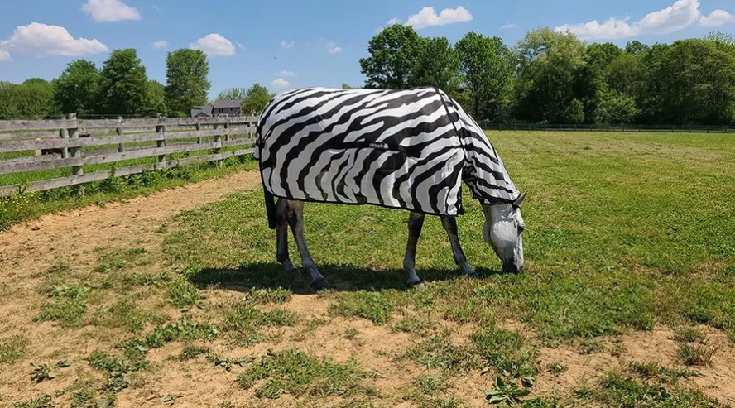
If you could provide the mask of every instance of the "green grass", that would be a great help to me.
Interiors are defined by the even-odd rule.
[[[11,364],[23,358],[27,348],[27,339],[18,335],[17,335],[6,338],[0,339],[0,366],[7,364]]]
[[[600,133],[506,132],[489,134],[516,183],[528,196],[522,208],[527,227],[524,237],[526,270],[517,276],[500,274],[500,262],[481,238],[482,215],[478,204],[464,194],[467,214],[458,218],[460,235],[467,258],[482,278],[474,282],[461,278],[440,222],[434,217],[427,218],[417,251],[417,270],[426,284],[426,291],[407,290],[402,264],[408,213],[371,206],[343,206],[331,204],[306,204],[306,237],[315,261],[335,289],[324,296],[335,299],[329,310],[338,315],[368,319],[382,325],[407,308],[425,308],[459,323],[486,324],[500,318],[518,318],[543,339],[569,341],[651,329],[659,324],[678,325],[701,323],[725,330],[735,337],[735,274],[735,189],[727,187],[735,184],[735,145],[729,135]],[[232,195],[224,201],[178,215],[166,240],[166,251],[174,261],[194,267],[191,279],[196,285],[241,285],[262,288],[284,287],[295,292],[310,291],[304,275],[283,273],[275,260],[274,232],[267,228],[261,191]],[[292,260],[299,260],[292,237],[288,237]]]
[[[714,400],[708,398],[700,392],[677,387],[664,387],[658,384],[649,383],[615,373],[611,373],[601,382],[599,390],[583,390],[578,393],[580,400],[601,403],[604,407],[627,408],[637,408],[641,407],[652,408],[712,408],[722,406]]]
[[[86,302],[89,291],[88,287],[64,286],[54,286],[49,293],[53,300],[44,305],[41,312],[36,318],[37,321],[57,321],[61,323],[62,327],[69,328],[75,328],[82,325],[88,308]]]
[[[122,177],[116,177],[106,180],[40,192],[29,192],[0,199],[0,230],[4,230],[20,222],[53,212],[95,204],[100,204],[151,193],[160,190],[219,177],[238,171],[257,168],[256,163],[250,155],[239,157],[230,157],[224,161],[225,165],[220,167],[212,163],[197,163],[175,168],[166,169]],[[71,176],[71,169],[54,170],[25,174],[0,176],[0,185],[25,184],[32,181],[67,176]],[[137,160],[130,163],[118,163],[118,165],[144,164]],[[103,169],[100,164],[99,168],[85,168],[85,172]]]
[[[261,311],[245,300],[232,308],[225,311],[224,317],[223,330],[230,335],[237,345],[248,345],[265,340],[262,329],[289,326],[294,326],[297,321],[297,315],[293,312],[286,310],[277,308],[269,311]]]
[[[334,396],[351,397],[355,395],[370,395],[375,393],[371,385],[365,382],[374,375],[361,369],[357,363],[351,360],[345,363],[339,363],[294,350],[287,350],[282,352],[267,355],[262,359],[251,364],[246,371],[238,376],[237,380],[241,387],[247,390],[252,389],[258,398],[277,399],[283,394],[289,394],[295,397],[309,396],[314,397],[323,397]]]
[[[103,307],[97,311],[94,324],[100,327],[111,328],[123,328],[131,333],[139,333],[150,324],[162,324],[166,319],[158,313],[148,310],[141,309],[137,307],[134,300],[130,299],[123,299],[108,307]]]

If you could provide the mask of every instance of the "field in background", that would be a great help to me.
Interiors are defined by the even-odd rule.
[[[179,406],[235,407],[286,406],[460,407],[488,406],[488,399],[531,407],[586,406],[611,407],[716,407],[734,403],[735,383],[735,142],[726,134],[488,132],[516,183],[528,196],[524,203],[526,271],[518,275],[501,275],[499,262],[482,240],[480,207],[464,193],[468,213],[459,219],[460,237],[469,261],[482,278],[476,282],[460,277],[439,219],[428,218],[419,243],[416,265],[425,288],[407,288],[401,267],[406,235],[407,212],[366,206],[306,205],[306,236],[314,259],[334,289],[317,295],[308,288],[308,274],[285,274],[275,262],[273,232],[268,230],[257,172],[225,199],[210,199],[182,207],[177,200],[197,193],[164,192],[140,204],[93,210],[70,226],[65,220],[13,232],[0,259],[5,274],[0,284],[0,403],[42,406],[52,400],[61,406]],[[51,238],[74,230],[73,245]],[[290,236],[291,258],[299,265],[298,253]]]

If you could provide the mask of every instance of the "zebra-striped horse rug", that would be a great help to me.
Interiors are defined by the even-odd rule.
[[[464,213],[461,197],[461,182],[466,182],[473,197],[486,204],[513,202],[519,195],[500,158],[480,127],[453,99],[439,89],[384,90],[307,88],[281,93],[271,100],[259,118],[254,156],[259,160],[262,180],[266,194],[288,199],[349,204],[370,204],[436,215],[455,215]]]

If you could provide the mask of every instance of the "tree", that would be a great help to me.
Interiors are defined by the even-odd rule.
[[[454,50],[446,37],[426,38],[421,37],[418,54],[416,57],[416,64],[411,73],[408,84],[409,87],[436,87],[443,90],[449,94],[454,94],[460,83],[460,62],[456,51]]]
[[[412,27],[396,24],[386,28],[372,38],[369,43],[368,50],[370,57],[360,59],[361,72],[367,77],[364,88],[382,88],[405,89],[411,86],[410,81],[417,63],[417,59],[421,49],[421,40]]]
[[[645,82],[645,67],[641,58],[626,53],[611,62],[607,70],[607,79],[608,87],[612,90],[629,95],[635,98],[636,100],[642,96],[643,89]]]
[[[147,90],[147,104],[146,113],[166,115],[167,113],[167,109],[165,97],[165,89],[164,85],[154,80],[149,80]]]
[[[274,95],[269,93],[266,87],[259,84],[255,84],[248,89],[242,104],[242,112],[245,114],[249,114],[253,116],[258,116],[264,109],[268,103],[273,97]]]
[[[77,60],[68,64],[66,68],[58,78],[52,82],[53,88],[54,99],[60,110],[64,113],[76,113],[81,115],[95,113],[98,108],[98,95],[100,80],[100,72],[93,62],[86,60]]]
[[[221,91],[219,95],[217,96],[216,100],[229,99],[244,99],[247,93],[247,89],[243,88],[232,88]]]
[[[637,118],[639,114],[639,110],[633,97],[627,94],[619,92],[614,89],[603,94],[595,113],[595,122],[607,124],[625,124],[634,122]]]
[[[585,121],[589,123],[594,122],[597,115],[596,111],[599,107],[601,101],[607,98],[608,88],[608,76],[611,63],[624,54],[624,51],[617,46],[611,43],[596,43],[590,45],[585,49],[584,60],[584,65],[580,67],[576,93],[580,98],[584,106]]]
[[[472,101],[474,116],[478,119],[504,119],[506,115],[506,109],[510,103],[510,92],[512,88],[513,69],[511,63],[511,52],[503,43],[500,37],[487,37],[476,33],[470,32],[455,45],[459,58],[466,88],[469,92],[469,97]]]
[[[650,51],[651,47],[648,46],[636,40],[637,41],[628,42],[624,51],[629,54],[637,57],[641,57],[646,54]]]
[[[15,88],[15,94],[18,118],[29,119],[40,119],[59,112],[54,103],[52,86],[48,81],[40,78],[32,78],[25,81],[20,85]]]
[[[713,124],[731,123],[735,117],[735,55],[725,48],[712,41],[693,39],[676,42],[659,53],[655,62],[650,65],[649,77],[651,85],[647,92],[654,90],[659,92],[650,102],[653,107],[651,111],[658,114],[656,118],[667,123],[683,124],[688,123]]]
[[[519,119],[556,123],[563,122],[579,123],[579,98],[575,91],[580,69],[584,66],[584,44],[571,33],[555,32],[548,28],[544,28],[528,32],[515,48],[519,73],[516,88],[516,99],[518,103],[515,113]]]
[[[146,111],[148,100],[148,80],[146,70],[138,57],[135,49],[113,50],[108,59],[104,63],[101,73],[100,90],[100,96],[102,103],[102,112],[109,114],[137,114]]]
[[[0,120],[5,120],[14,119],[19,118],[16,95],[16,88],[18,85],[5,81],[0,81]]]
[[[167,80],[166,91],[166,101],[170,114],[177,116],[187,116],[193,107],[207,104],[207,95],[212,83],[208,80],[209,70],[209,63],[205,53],[200,50],[181,49],[167,53],[166,64],[167,68],[166,75]]]
[[[343,83],[342,85],[342,89],[352,89],[352,88],[349,84]]]

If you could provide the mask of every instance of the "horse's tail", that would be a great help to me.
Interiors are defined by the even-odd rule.
[[[275,229],[277,225],[276,207],[274,195],[263,185],[264,196],[267,216],[268,225],[270,229]]]

